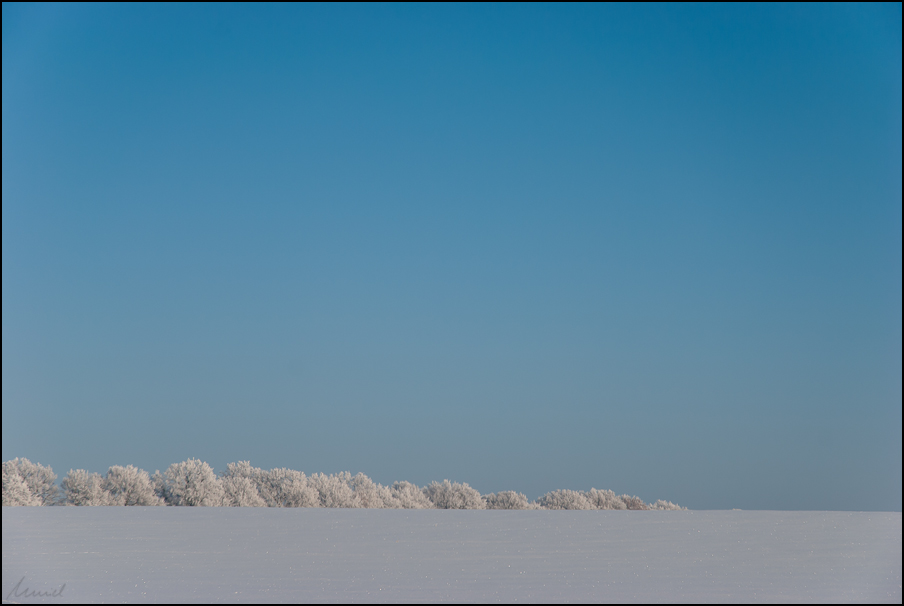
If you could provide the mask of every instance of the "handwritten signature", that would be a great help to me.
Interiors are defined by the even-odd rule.
[[[17,598],[32,598],[39,597],[43,598],[50,597],[60,597],[66,585],[65,583],[58,589],[46,591],[33,590],[27,587],[21,590],[21,586],[26,578],[23,576],[20,580],[4,599],[8,600],[14,597]]]

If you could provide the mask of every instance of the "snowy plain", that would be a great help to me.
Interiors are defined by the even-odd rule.
[[[743,511],[491,511],[160,507],[3,507],[2,587],[4,603],[79,602],[550,602],[902,602],[902,513]],[[36,597],[31,592],[44,592],[51,597]]]

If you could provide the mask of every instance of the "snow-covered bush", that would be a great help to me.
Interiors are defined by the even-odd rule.
[[[224,505],[236,507],[265,507],[266,503],[259,493],[256,485],[251,479],[244,477],[234,477],[225,477],[221,479],[224,492]]]
[[[612,491],[592,488],[588,491],[558,490],[548,493],[531,503],[523,493],[503,491],[482,496],[466,483],[434,482],[423,488],[409,482],[396,482],[390,487],[383,486],[362,473],[352,476],[348,471],[329,475],[318,473],[308,476],[301,472],[286,468],[277,468],[267,471],[252,466],[248,460],[230,464],[220,478],[207,463],[194,459],[171,465],[162,475],[158,469],[152,476],[132,465],[110,467],[105,477],[82,470],[70,470],[58,489],[51,468],[19,458],[3,463],[3,506],[68,504],[73,505],[159,505],[261,507],[401,508],[412,509],[493,509],[624,510],[677,510],[686,509],[663,499],[649,505],[636,496],[617,495]]]
[[[101,506],[112,505],[110,495],[103,487],[104,479],[97,473],[90,473],[82,469],[70,470],[61,483],[64,498],[67,505],[82,506]]]
[[[354,493],[354,497],[358,507],[365,508],[400,508],[401,504],[393,496],[390,489],[375,482],[364,474],[359,472],[358,474],[351,478],[349,484]]]
[[[37,506],[41,505],[40,499],[33,494],[22,478],[18,473],[18,465],[12,461],[7,461],[2,464],[2,506]]]
[[[538,503],[543,509],[562,510],[588,510],[593,508],[582,492],[572,490],[564,489],[549,492],[538,499]]]
[[[340,472],[332,475],[326,475],[321,473],[311,474],[309,481],[309,485],[317,490],[321,506],[331,508],[354,508],[359,506],[353,490],[350,485],[351,477],[350,472]]]
[[[17,506],[26,505],[51,505],[56,504],[59,498],[59,489],[55,483],[57,477],[49,466],[44,466],[38,463],[32,463],[26,458],[17,458],[3,463],[2,482],[2,499],[3,505]],[[21,488],[20,480],[25,486],[25,491]]]
[[[524,494],[512,491],[501,491],[503,492],[487,494],[483,497],[487,509],[522,510],[536,508],[537,506],[530,503]]]
[[[284,468],[276,468],[269,471],[257,473],[259,493],[269,507],[318,507],[320,503],[319,494],[302,472]]]
[[[687,508],[677,505],[669,501],[659,499],[654,503],[649,506],[649,509],[654,510],[686,510]]]
[[[635,496],[621,495],[619,498],[624,502],[628,510],[648,510],[649,506],[641,499]]]
[[[110,467],[103,481],[103,488],[109,495],[110,504],[132,506],[155,506],[163,504],[160,498],[155,494],[154,487],[147,472],[130,465],[125,467],[115,466]]]
[[[485,509],[486,506],[479,492],[465,483],[453,483],[446,479],[443,483],[433,482],[423,489],[424,494],[433,504],[435,508],[442,509]]]
[[[626,503],[611,490],[599,490],[592,488],[588,491],[583,493],[592,509],[603,510],[623,510],[627,509]]]
[[[251,467],[250,462],[246,461],[241,461],[237,463],[229,463],[226,470],[220,479],[224,490],[224,504],[228,506],[242,507],[251,506],[267,506],[266,501],[260,496],[258,485],[262,478],[263,473],[260,469]]]
[[[205,462],[195,459],[190,459],[183,462],[170,465],[163,475],[164,482],[162,490],[166,504],[181,506],[220,506],[224,504],[224,493],[222,485],[211,467]]]
[[[155,495],[166,505],[172,505],[167,501],[166,494],[166,478],[159,470],[155,470],[155,472],[151,477],[151,482]]]
[[[405,481],[396,482],[390,487],[390,491],[393,498],[399,503],[399,507],[407,509],[430,509],[435,508],[433,504],[425,495],[421,488],[410,482]]]

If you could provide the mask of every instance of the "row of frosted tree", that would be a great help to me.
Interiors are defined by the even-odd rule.
[[[318,473],[308,476],[301,472],[285,468],[266,470],[252,467],[248,461],[228,464],[224,473],[218,476],[206,462],[195,459],[173,464],[162,474],[158,471],[151,475],[133,466],[112,466],[104,476],[82,470],[70,470],[58,487],[52,468],[18,458],[2,463],[2,506],[70,505],[75,506],[198,506],[458,509],[678,510],[683,508],[662,499],[649,505],[636,496],[617,495],[610,490],[592,489],[588,491],[558,490],[550,492],[531,503],[524,494],[510,491],[482,495],[466,483],[434,482],[423,488],[409,482],[396,482],[388,487],[374,482],[361,472],[354,476],[347,472],[328,475]]]

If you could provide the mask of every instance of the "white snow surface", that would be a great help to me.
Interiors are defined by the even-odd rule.
[[[734,511],[489,511],[162,507],[4,507],[2,513],[2,587],[4,603],[73,602],[482,602],[902,602],[902,513]],[[42,598],[28,592],[45,592],[53,597]]]

